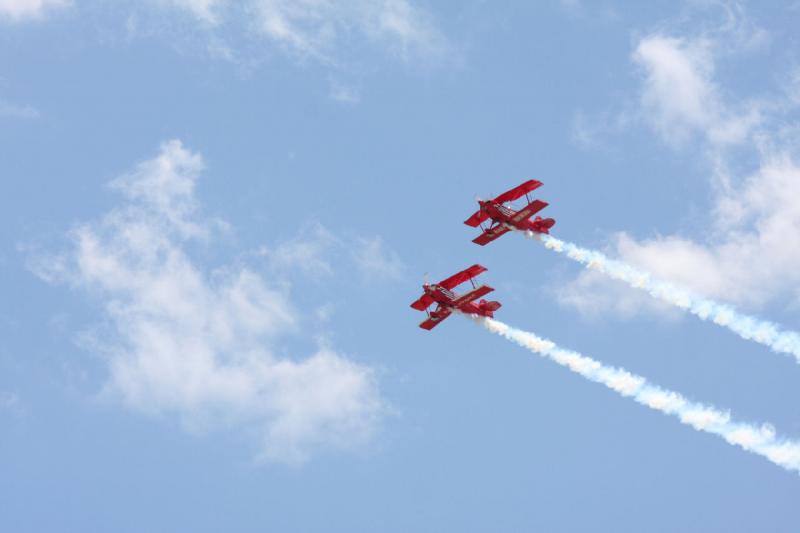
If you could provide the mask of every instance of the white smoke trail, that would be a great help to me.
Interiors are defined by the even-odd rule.
[[[697,430],[719,435],[729,443],[761,456],[786,469],[800,472],[800,443],[778,438],[773,427],[767,423],[759,426],[732,421],[729,413],[718,410],[714,407],[692,402],[679,394],[648,383],[645,378],[630,373],[622,369],[606,366],[588,357],[558,347],[552,342],[527,332],[513,328],[496,320],[471,315],[471,318],[492,332],[500,335],[534,352],[546,357],[592,381],[600,383],[626,397],[630,397],[641,404],[666,414],[675,416],[683,423],[691,426]]]
[[[612,260],[599,252],[583,248],[571,243],[560,240],[549,235],[526,231],[524,236],[541,242],[549,249],[559,252],[591,269],[601,272],[615,279],[625,282],[633,287],[643,289],[656,298],[687,311],[705,320],[710,320],[729,329],[744,339],[752,340],[766,346],[779,353],[792,354],[800,363],[800,334],[789,331],[783,331],[776,324],[739,313],[734,308],[694,294],[688,290],[654,279],[648,274],[619,261]]]

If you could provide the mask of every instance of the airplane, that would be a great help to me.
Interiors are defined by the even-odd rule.
[[[502,235],[514,229],[539,233],[549,233],[549,229],[555,224],[555,220],[551,218],[542,218],[538,216],[530,220],[532,216],[548,205],[548,203],[538,199],[533,201],[528,197],[528,193],[541,186],[542,182],[535,180],[529,180],[491,200],[478,200],[480,209],[463,223],[472,227],[480,227],[484,232],[472,241],[482,246],[496,239]],[[515,211],[504,205],[519,198],[524,195],[529,203],[520,210]],[[482,223],[489,219],[493,220],[488,228],[484,228]]]
[[[495,290],[487,285],[476,286],[473,278],[486,271],[486,267],[476,264],[435,284],[425,283],[422,288],[424,292],[422,296],[410,305],[413,309],[425,311],[429,317],[418,326],[424,329],[431,330],[449,316],[454,310],[469,314],[473,314],[486,317],[493,317],[493,312],[500,308],[501,304],[496,301],[487,301],[483,299],[475,303],[475,300]],[[473,290],[461,295],[455,293],[451,290],[467,281],[471,281]],[[430,311],[426,310],[434,303],[438,304],[436,310]]]

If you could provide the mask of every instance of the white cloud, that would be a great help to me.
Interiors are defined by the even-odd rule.
[[[594,319],[610,316],[616,319],[629,319],[639,314],[643,311],[664,318],[678,318],[679,312],[674,308],[652,298],[644,292],[631,289],[628,285],[620,281],[612,280],[600,273],[592,270],[583,270],[575,279],[555,289],[555,295],[559,304],[577,309],[585,317]]]
[[[800,167],[788,152],[781,151],[774,154],[763,154],[760,168],[732,190],[719,193],[716,203],[716,214],[710,242],[701,243],[679,236],[660,237],[639,242],[624,235],[617,243],[617,250],[624,259],[665,279],[678,282],[701,293],[731,302],[758,306],[787,295],[800,301],[800,204]]]
[[[395,281],[401,279],[405,269],[404,263],[396,252],[387,246],[380,236],[338,236],[321,224],[317,223],[306,228],[293,238],[282,242],[270,248],[264,247],[259,251],[259,255],[265,258],[270,267],[277,272],[284,273],[299,272],[317,280],[323,279],[334,275],[336,270],[334,265],[343,266],[346,261],[355,266],[364,281],[389,280]]]
[[[305,359],[278,357],[271,348],[275,340],[301,328],[286,290],[277,288],[248,267],[234,266],[209,272],[191,259],[188,249],[200,238],[207,245],[215,235],[216,222],[200,217],[193,186],[203,168],[203,157],[184,148],[179,140],[162,144],[160,155],[139,165],[133,172],[112,183],[125,198],[124,204],[105,215],[100,221],[81,225],[73,231],[73,248],[61,258],[48,264],[40,263],[37,272],[48,280],[59,279],[99,296],[111,328],[107,338],[97,338],[95,344],[108,358],[109,376],[104,391],[134,410],[152,414],[176,415],[189,429],[202,430],[233,426],[259,432],[264,442],[259,454],[265,458],[301,463],[320,445],[349,446],[368,438],[383,410],[373,372],[324,346]]]
[[[731,90],[722,90],[715,79],[716,63],[722,50],[731,57],[753,52],[753,42],[763,43],[767,37],[751,23],[738,20],[727,24],[733,36],[673,37],[657,34],[642,38],[636,45],[633,59],[642,71],[641,112],[662,140],[675,147],[692,140],[699,146],[710,169],[709,177],[714,194],[712,210],[699,240],[681,235],[661,236],[640,240],[626,234],[617,235],[609,245],[620,258],[663,279],[686,286],[701,294],[738,304],[758,307],[779,299],[800,302],[800,193],[800,164],[796,159],[800,144],[799,127],[792,114],[798,104],[795,73],[789,73],[782,88],[771,97],[733,99]],[[564,288],[561,301],[589,313],[625,306],[627,313],[642,305],[626,296],[619,301],[608,297],[610,289],[597,279],[584,274]],[[744,159],[757,161],[755,170],[738,162]]]
[[[360,92],[355,88],[335,82],[331,82],[329,97],[335,101],[347,104],[356,104],[360,102]]]
[[[227,0],[157,0],[163,5],[168,6],[187,11],[200,21],[207,24],[214,25],[220,22],[220,15],[219,13],[227,2]]]
[[[18,22],[26,20],[30,20],[41,19],[49,11],[71,5],[71,0],[0,0],[0,20],[5,20],[13,22]]]
[[[24,105],[16,105],[0,100],[0,117],[5,117],[19,119],[35,119],[41,116],[40,112],[36,109],[30,106]]]
[[[438,61],[447,53],[448,43],[427,12],[415,6],[408,0],[250,0],[236,3],[225,0],[157,0],[161,5],[183,10],[208,28],[227,24],[238,26],[243,34],[255,34],[270,40],[299,58],[309,58],[335,65],[338,50],[349,45],[355,38],[382,45],[403,60]]]
[[[314,315],[317,320],[321,322],[328,322],[332,317],[335,311],[335,305],[329,302],[318,307],[314,309]]]
[[[0,409],[6,410],[15,413],[20,413],[20,406],[19,397],[15,394],[10,392],[6,392],[0,391]]]
[[[721,98],[719,89],[713,81],[714,65],[712,53],[713,41],[707,38],[690,39],[670,37],[658,34],[641,39],[633,55],[634,61],[642,68],[644,75],[641,103],[645,117],[665,140],[673,144],[679,144],[687,141],[697,132],[714,144],[724,145],[744,142],[762,119],[760,107],[754,103],[747,105],[741,110],[729,110]]]
[[[685,286],[701,294],[733,303],[758,307],[785,297],[800,303],[800,202],[800,166],[787,151],[781,150],[775,153],[764,154],[757,170],[730,189],[720,188],[715,201],[714,214],[706,229],[707,240],[699,241],[679,235],[662,236],[638,240],[624,233],[617,236],[611,246],[622,260],[665,280]],[[630,295],[630,290],[619,289],[618,301],[608,297],[610,289],[593,277],[589,285],[583,275],[563,289],[566,295],[580,294],[579,298],[562,296],[563,303],[571,304],[588,313],[596,313],[599,309],[625,305],[630,312],[640,299]]]
[[[354,260],[363,277],[367,279],[386,279],[395,280],[402,279],[406,267],[396,252],[387,248],[380,236],[370,238],[358,238],[354,243],[352,250]]]
[[[385,40],[398,54],[407,59],[413,56],[426,56],[430,58],[445,53],[447,46],[443,36],[430,20],[429,15],[406,0],[372,0],[366,2],[362,2],[359,8],[362,12],[361,23],[366,33],[376,39]]]
[[[287,241],[280,243],[273,248],[262,248],[259,254],[265,257],[273,268],[281,271],[298,270],[307,275],[318,278],[330,276],[334,271],[330,261],[330,255],[342,244],[329,230],[320,224],[315,224],[303,231],[297,236]]]

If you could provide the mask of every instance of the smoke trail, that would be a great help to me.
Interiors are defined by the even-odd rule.
[[[761,456],[786,469],[800,472],[800,443],[777,438],[773,427],[767,423],[759,427],[748,424],[731,421],[730,414],[709,406],[692,402],[679,394],[648,383],[643,377],[632,374],[622,369],[606,366],[588,357],[558,347],[552,342],[530,333],[513,328],[496,320],[471,315],[471,318],[492,332],[500,335],[534,352],[546,357],[592,381],[600,383],[626,397],[630,397],[640,404],[676,417],[683,423],[692,426],[697,430],[719,435],[729,443]]]
[[[704,320],[710,320],[729,329],[744,339],[752,340],[766,346],[779,353],[792,354],[800,363],[800,334],[789,331],[782,331],[776,324],[739,313],[733,308],[696,295],[687,290],[668,283],[652,279],[650,275],[621,262],[610,259],[599,252],[582,248],[574,244],[560,240],[549,235],[525,231],[525,237],[540,241],[549,249],[559,252],[591,269],[601,272],[615,279],[625,282],[633,287],[643,289],[656,298],[675,306],[688,311]]]

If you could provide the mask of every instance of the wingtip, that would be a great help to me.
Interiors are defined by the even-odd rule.
[[[476,212],[467,219],[463,223],[471,227],[477,227],[480,223],[478,219],[479,213],[481,212]]]

